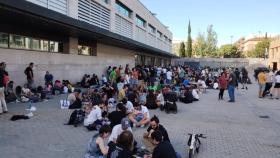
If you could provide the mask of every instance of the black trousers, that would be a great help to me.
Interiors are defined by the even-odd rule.
[[[226,89],[220,89],[219,95],[219,99],[223,99],[224,91]]]
[[[265,95],[268,94],[270,89],[271,89],[272,85],[272,83],[271,82],[267,82],[265,86],[265,90],[263,92],[263,97],[267,96]]]

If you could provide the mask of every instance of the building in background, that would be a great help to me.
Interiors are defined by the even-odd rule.
[[[280,35],[275,37],[274,37],[271,42],[270,45],[269,49],[268,62],[269,67],[273,69],[274,70],[280,70]]]
[[[245,57],[248,57],[248,52],[253,51],[255,48],[258,42],[259,42],[267,38],[271,38],[275,36],[271,34],[270,35],[264,34],[252,34],[245,37],[242,37],[235,42],[234,44],[238,49],[240,51],[244,54],[241,54]]]
[[[24,70],[30,61],[35,63],[35,80],[40,83],[43,83],[43,76],[48,69],[55,77],[55,79],[67,79],[73,82],[79,81],[85,73],[90,74],[94,73],[101,75],[108,65],[116,66],[128,64],[132,67],[136,65],[166,65],[170,64],[171,57],[174,57],[171,52],[172,48],[172,34],[139,0],[0,0],[0,57],[1,61],[5,61],[12,80],[15,80],[16,84],[21,84],[25,83]]]

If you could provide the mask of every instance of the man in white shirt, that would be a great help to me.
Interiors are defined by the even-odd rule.
[[[88,115],[85,116],[84,122],[84,126],[88,127],[96,122],[98,122],[102,121],[102,113],[100,107],[97,105],[95,105],[95,107],[94,105]]]
[[[128,114],[130,114],[134,112],[134,108],[132,102],[127,100],[127,98],[124,98],[122,101],[122,102],[126,108],[127,115]]]
[[[171,84],[172,80],[172,74],[171,70],[168,70],[166,74],[166,84]]]
[[[115,125],[112,130],[111,134],[108,140],[109,144],[112,143],[116,143],[116,141],[118,137],[123,131],[127,130],[131,132],[132,132],[132,130],[130,126],[130,122],[129,119],[125,118],[124,118],[121,120],[121,124]]]
[[[129,118],[132,123],[137,127],[143,127],[148,124],[149,124],[150,115],[147,107],[139,104],[135,104],[134,109],[135,109],[133,114],[129,115]]]

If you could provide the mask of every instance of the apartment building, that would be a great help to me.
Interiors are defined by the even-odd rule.
[[[7,62],[7,68],[10,73],[11,78],[18,84],[25,83],[24,70],[30,61],[35,63],[35,80],[39,83],[43,83],[43,76],[47,70],[55,76],[55,79],[68,79],[74,82],[79,81],[84,73],[91,74],[95,73],[99,75],[103,74],[106,67],[110,65],[115,66],[130,64],[132,67],[136,65],[166,65],[170,64],[171,58],[176,56],[171,54],[172,48],[172,33],[155,16],[155,14],[150,11],[138,0],[0,0],[0,60]]]

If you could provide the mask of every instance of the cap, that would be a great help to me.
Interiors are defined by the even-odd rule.
[[[121,125],[123,130],[125,130],[130,127],[130,122],[128,118],[123,118],[121,121]]]

